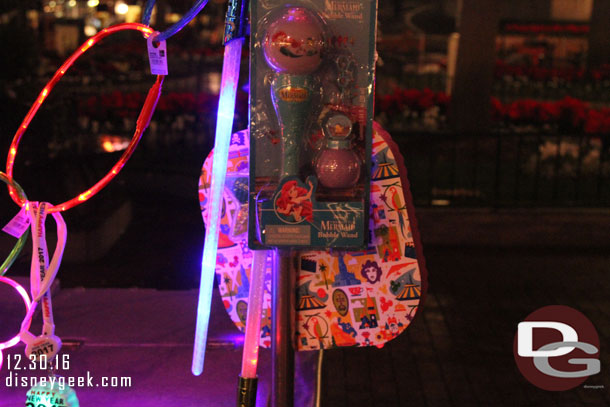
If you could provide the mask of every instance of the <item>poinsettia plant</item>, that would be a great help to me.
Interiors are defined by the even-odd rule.
[[[541,101],[533,99],[521,99],[506,103],[501,102],[498,98],[492,97],[490,102],[492,119],[497,126],[519,129],[552,131],[559,132],[584,132],[592,134],[610,133],[610,108],[594,108],[587,102],[571,97],[566,97],[557,101]],[[412,122],[425,120],[431,116],[436,117],[435,128],[428,128],[432,130],[442,128],[446,122],[446,116],[450,103],[450,97],[443,92],[434,92],[430,90],[402,89],[397,88],[390,94],[376,96],[376,105],[377,119],[390,128],[413,124],[417,127],[417,123]]]
[[[507,63],[502,60],[497,60],[494,72],[497,78],[511,77],[516,78],[525,78],[535,81],[562,81],[566,82],[583,81],[601,81],[610,79],[610,64],[605,64],[596,69],[588,70],[578,67],[568,67],[564,68],[552,67],[519,65],[511,64]]]

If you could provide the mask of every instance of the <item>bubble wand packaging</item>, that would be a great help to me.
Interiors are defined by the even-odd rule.
[[[365,0],[304,0],[286,4],[280,1],[252,2],[251,7],[250,136],[249,243],[252,248],[264,246],[308,248],[365,248],[368,240],[368,221],[369,211],[376,19],[377,1]]]

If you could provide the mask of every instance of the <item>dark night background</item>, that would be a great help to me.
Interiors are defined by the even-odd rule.
[[[399,144],[407,168],[429,275],[429,297],[411,328],[388,347],[357,352],[329,352],[324,395],[328,406],[471,405],[610,406],[607,342],[610,335],[610,241],[610,0],[520,0],[508,2],[491,0],[379,1],[376,118]],[[204,233],[197,192],[200,169],[213,144],[215,113],[222,60],[222,36],[225,1],[211,0],[200,17],[168,41],[169,71],[154,118],[130,161],[112,183],[88,202],[64,213],[69,232],[65,256],[58,275],[62,288],[154,288],[160,290],[184,290],[198,288]],[[13,175],[32,199],[59,203],[75,196],[100,179],[120,156],[120,143],[131,138],[139,108],[154,79],[149,73],[144,44],[136,32],[111,36],[82,57],[55,88],[23,137]],[[142,1],[126,1],[130,11],[125,16],[114,13],[118,1],[102,0],[92,8],[83,0],[3,0],[0,4],[0,153],[6,153],[16,129],[47,80],[90,31],[134,17],[137,22]],[[536,309],[549,304],[569,305],[585,313],[600,334],[602,373],[586,383],[605,386],[602,390],[579,389],[562,393],[540,392],[518,375],[510,351],[516,323]],[[152,25],[162,31],[191,6],[191,1],[159,1]],[[234,130],[244,129],[247,122],[247,59],[244,55]],[[7,194],[0,194],[0,224],[5,225],[18,211]],[[7,275],[29,275],[29,243]],[[6,254],[15,242],[11,236],[1,235],[0,248]]]
[[[601,0],[593,2],[546,1],[533,3],[524,1],[505,6],[474,7],[470,2],[439,1],[381,2],[379,12],[376,118],[396,139],[406,160],[416,206],[422,209],[424,226],[429,212],[450,216],[456,210],[489,210],[480,222],[496,222],[502,210],[553,208],[578,213],[578,208],[608,208],[610,196],[608,192],[608,154],[610,69],[604,23],[597,14],[608,16],[608,6]],[[202,16],[169,41],[169,71],[161,99],[150,127],[124,171],[94,199],[64,214],[71,233],[61,274],[62,285],[73,286],[185,288],[197,286],[203,232],[196,192],[200,167],[213,144],[216,97],[222,60],[221,38],[224,2],[211,1]],[[129,139],[142,98],[152,82],[141,41],[131,32],[108,38],[80,59],[52,93],[26,133],[20,148],[14,175],[33,198],[57,203],[71,198],[99,179],[121,153],[104,151],[104,142]],[[86,38],[85,29],[138,17],[112,13],[117,2],[103,2],[92,9],[81,1],[71,8],[69,2],[4,1],[1,10],[0,38],[5,46],[0,81],[2,147],[6,151],[16,128],[44,83],[72,49]],[[189,7],[189,2],[160,2],[153,20],[162,29]],[[241,91],[239,97],[235,130],[246,127],[247,94]],[[453,31],[461,33],[457,63],[452,64],[449,48]],[[8,196],[3,196],[1,219],[5,224],[13,215]],[[26,252],[15,267],[15,273],[25,272],[28,256]],[[424,244],[444,239],[423,229]],[[244,61],[241,83],[247,84]],[[10,238],[2,237],[3,246],[11,244]],[[516,235],[513,243],[524,245]],[[466,243],[447,241],[448,246]],[[591,240],[592,247],[604,243]]]

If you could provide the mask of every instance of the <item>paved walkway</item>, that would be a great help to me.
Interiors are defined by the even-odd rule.
[[[325,355],[322,407],[454,406],[608,406],[610,383],[610,303],[609,254],[596,252],[570,252],[515,250],[429,248],[426,252],[429,271],[430,290],[423,309],[406,332],[382,349],[370,348],[327,351]],[[92,374],[95,381],[103,376],[129,376],[133,382],[130,388],[105,389],[98,387],[77,389],[82,406],[100,405],[110,407],[207,406],[234,406],[236,381],[241,357],[240,336],[229,321],[218,298],[214,298],[211,328],[211,346],[207,355],[206,370],[200,378],[190,375],[190,362],[197,291],[162,291],[150,289],[102,289],[64,288],[54,297],[57,331],[64,339],[81,340],[82,345],[65,348],[71,365],[65,376]],[[561,393],[543,391],[529,384],[520,374],[513,360],[512,345],[517,323],[538,307],[552,304],[569,305],[585,313],[598,329],[602,348],[602,373],[587,379],[586,385],[605,387],[598,389],[581,387]],[[7,365],[0,371],[0,407],[23,405],[25,388],[6,388]],[[9,327],[18,325],[20,309],[4,294],[0,304],[14,319],[0,327],[0,334],[6,336]],[[262,352],[262,389],[268,381],[269,353]],[[11,369],[11,373],[29,376],[33,373]]]
[[[328,353],[325,375],[325,406],[332,406],[605,406],[610,405],[608,394],[610,387],[610,355],[607,349],[610,342],[610,281],[607,277],[610,264],[610,255],[576,252],[488,250],[427,249],[430,289],[423,311],[405,333],[382,349],[350,349]],[[549,392],[536,388],[523,378],[515,365],[512,348],[517,323],[537,308],[554,304],[571,306],[583,312],[595,325],[600,336],[602,373],[587,379],[585,385],[605,386],[601,389],[578,388],[565,392]]]
[[[129,407],[201,406],[220,407],[233,406],[241,358],[241,337],[228,318],[218,297],[214,298],[210,332],[210,342],[206,358],[206,370],[202,376],[196,377],[190,373],[197,294],[196,290],[182,291],[161,291],[150,289],[74,289],[62,289],[53,299],[57,335],[76,345],[64,347],[63,353],[68,355],[69,369],[58,372],[64,377],[92,375],[94,387],[76,388],[81,406]],[[6,387],[8,377],[39,377],[46,372],[11,369],[6,362],[0,373],[0,407],[24,406],[27,387]],[[132,386],[121,388],[103,388],[102,377],[129,377]],[[9,350],[6,357],[15,363],[14,354],[23,352],[23,346]],[[269,355],[263,355],[262,368],[268,370]],[[40,322],[33,321],[34,333],[40,329]],[[19,326],[18,319],[14,317],[13,326]],[[9,305],[0,300],[0,306]],[[5,326],[0,329],[4,336]],[[28,365],[22,362],[19,368]]]

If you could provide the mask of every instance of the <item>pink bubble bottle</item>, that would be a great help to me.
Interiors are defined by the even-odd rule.
[[[315,160],[314,166],[316,174],[321,185],[328,188],[343,189],[352,187],[359,181],[361,170],[361,160],[353,149],[351,149],[351,142],[350,137],[352,129],[352,122],[347,116],[337,113],[328,118],[323,126],[323,131],[326,139],[325,146],[318,154]]]

